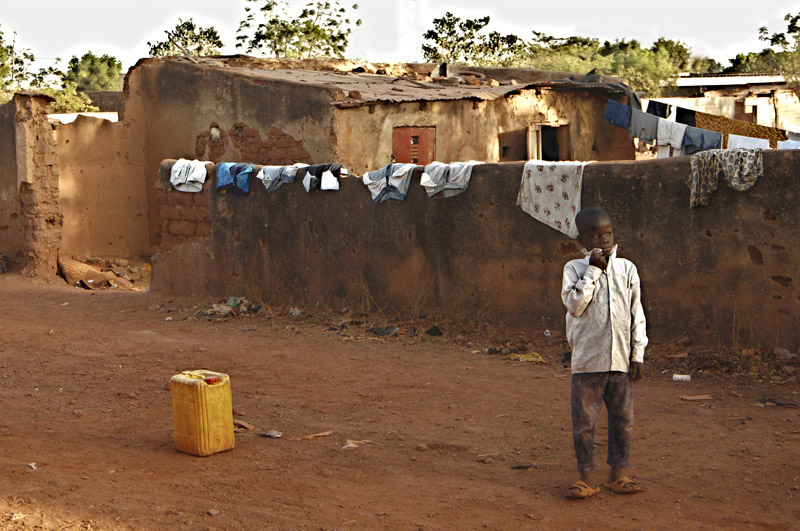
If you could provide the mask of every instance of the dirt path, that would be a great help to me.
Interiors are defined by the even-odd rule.
[[[637,413],[632,470],[649,492],[628,498],[607,493],[586,502],[566,502],[562,496],[574,470],[569,427],[568,373],[560,364],[534,365],[471,352],[447,338],[379,340],[346,336],[304,319],[271,320],[259,317],[218,322],[183,320],[182,313],[164,311],[181,305],[152,294],[90,293],[60,285],[41,285],[11,274],[0,278],[0,372],[3,382],[0,452],[1,527],[59,529],[343,529],[788,529],[800,527],[800,409],[754,406],[763,394],[799,401],[796,388],[740,383],[730,378],[696,378],[689,384],[671,382],[667,375],[651,374],[636,388]],[[236,415],[261,429],[283,431],[283,439],[264,439],[249,431],[238,432],[236,450],[204,459],[178,453],[172,447],[168,377],[187,368],[209,368],[231,374]],[[605,428],[599,429],[596,459],[600,471],[605,472]],[[287,438],[333,429],[330,437],[301,441]],[[714,401],[680,401],[680,395],[712,394]],[[372,441],[356,449],[341,450],[347,438]]]

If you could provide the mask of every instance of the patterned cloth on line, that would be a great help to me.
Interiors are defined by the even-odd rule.
[[[573,238],[577,237],[577,229],[575,225],[575,215],[580,210],[583,172],[587,162],[577,161],[562,161],[556,162],[532,160],[525,164],[517,200],[517,204],[527,213],[539,221]]]
[[[730,187],[737,191],[742,192],[749,190],[759,177],[763,176],[763,163],[761,150],[753,149],[736,149],[732,150],[711,150],[695,154],[691,158],[690,208],[707,205],[711,194],[719,187],[719,178],[722,177]]]
[[[733,119],[722,116],[713,115],[701,112],[696,112],[696,127],[724,134],[723,145],[727,145],[728,137],[731,134],[748,137],[769,139],[771,148],[777,148],[777,141],[783,141],[788,139],[787,132],[783,130],[740,120]]]

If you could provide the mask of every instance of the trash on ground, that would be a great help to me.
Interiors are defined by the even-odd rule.
[[[297,317],[298,317],[302,316],[303,312],[300,308],[295,307],[291,307],[288,312],[290,316]]]
[[[233,422],[234,426],[237,427],[244,429],[249,430],[255,429],[255,426],[247,422],[242,420],[234,419]]]
[[[4,255],[0,255],[0,274],[3,274],[7,272],[8,268],[8,264],[10,261],[8,257]]]
[[[433,336],[442,336],[443,334],[442,330],[436,325],[435,325],[425,331],[426,334]]]
[[[309,440],[329,436],[335,433],[331,430],[322,432],[316,433],[297,438],[290,438],[290,440],[298,441],[301,440]]]
[[[538,353],[534,352],[523,354],[510,354],[506,356],[506,359],[512,361],[516,361],[538,363],[546,363],[545,359]]]
[[[679,398],[682,400],[691,401],[695,401],[712,400],[712,396],[710,395],[681,395]]]
[[[350,439],[346,440],[346,444],[342,447],[342,450],[353,449],[360,447],[362,445],[370,443],[372,441],[366,440],[348,440]]]
[[[800,407],[798,404],[791,402],[787,402],[780,399],[775,398],[767,397],[767,395],[763,395],[760,400],[761,403],[765,405],[773,404],[777,406],[789,407],[796,408]]]
[[[532,468],[533,465],[531,464],[519,464],[511,466],[511,469],[519,470],[528,469]]]
[[[112,271],[103,271],[99,268],[73,259],[59,256],[57,261],[59,271],[69,285],[92,290],[113,288],[130,291],[142,292],[144,289],[137,287],[131,282],[123,278],[118,276]]]
[[[36,463],[32,462],[33,463],[28,463],[27,466],[33,470],[37,470],[37,468]]]
[[[689,375],[677,374],[673,374],[673,378],[672,376],[673,381],[688,382],[692,381],[691,380],[691,376]]]
[[[398,327],[394,326],[389,326],[384,328],[378,327],[372,327],[366,331],[374,334],[378,336],[387,336],[392,334],[398,330]]]
[[[284,435],[279,431],[275,430],[269,430],[269,431],[257,434],[261,437],[268,438],[273,438],[275,439],[280,438]]]

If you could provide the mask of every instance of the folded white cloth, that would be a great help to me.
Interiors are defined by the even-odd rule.
[[[473,167],[484,163],[472,160],[465,162],[454,162],[447,164],[439,162],[433,162],[425,166],[424,174],[422,174],[420,183],[426,190],[428,197],[448,198],[463,193],[468,187],[472,172]]]
[[[179,158],[172,167],[170,173],[170,184],[177,190],[183,192],[198,193],[202,191],[207,175],[206,164],[213,164],[208,161],[190,160]]]
[[[331,171],[326,171],[322,173],[320,186],[321,190],[340,190],[339,180],[336,178]]]
[[[731,134],[729,133],[727,149],[736,149],[740,148],[755,149],[769,149],[769,140],[767,139],[755,138]]]

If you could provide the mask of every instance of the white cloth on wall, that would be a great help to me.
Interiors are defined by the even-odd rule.
[[[788,150],[793,150],[800,149],[800,141],[794,140],[788,140],[786,141],[778,141],[777,145],[777,149]]]
[[[320,189],[324,191],[327,190],[339,190],[340,188],[339,181],[334,175],[331,171],[326,171],[322,173],[321,178]]]
[[[661,118],[659,118],[657,130],[657,145],[662,146],[670,146],[676,149],[676,150],[681,149],[686,128],[686,124],[682,124],[677,122],[671,121]]]
[[[769,149],[770,147],[768,139],[754,138],[732,134],[728,134],[728,142],[727,149],[737,149],[741,148],[754,149]]]
[[[582,180],[584,168],[590,162],[576,161],[560,161],[556,162],[536,160],[531,160],[525,164],[517,200],[517,204],[527,213],[539,221],[573,238],[577,237],[577,229],[575,225],[575,216],[581,207]]]
[[[290,166],[263,166],[256,176],[256,178],[262,181],[269,194],[285,183],[293,182],[296,176],[298,169],[309,165],[302,163],[297,163]]]
[[[425,166],[424,174],[422,174],[420,183],[426,190],[428,197],[448,198],[465,192],[470,182],[473,167],[484,163],[472,160],[467,162],[454,162],[447,164],[439,162],[433,162]]]
[[[659,159],[670,158],[672,155],[672,147],[669,145],[659,145],[657,148],[657,158]]]
[[[198,193],[202,191],[207,175],[206,165],[212,163],[208,161],[190,160],[181,158],[177,160],[170,170],[170,184],[177,190],[183,192]]]
[[[410,184],[411,176],[416,166],[415,164],[405,163],[403,164],[390,164],[378,170],[370,172],[364,174],[362,179],[364,183],[368,188],[370,192],[374,203],[381,203],[389,199],[405,200]]]

